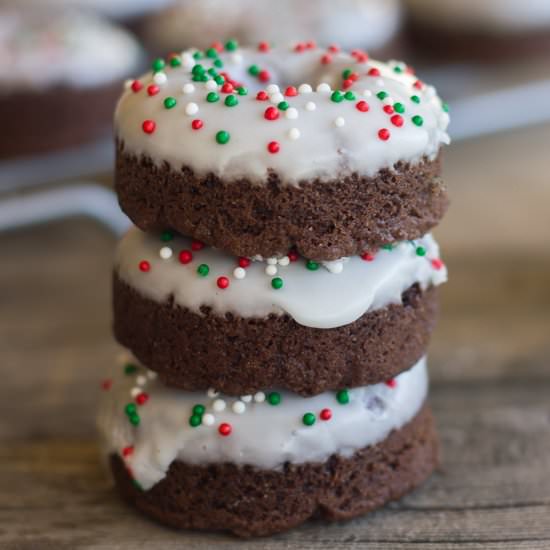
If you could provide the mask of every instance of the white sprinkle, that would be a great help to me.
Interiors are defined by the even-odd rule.
[[[290,259],[288,256],[284,256],[278,259],[278,264],[281,266],[288,266],[290,263]]]
[[[147,377],[151,380],[153,380],[157,378],[157,373],[151,370],[148,370],[147,373]]]
[[[382,79],[380,78],[375,81],[375,84],[380,87],[384,87],[385,83],[386,82]]]
[[[275,94],[280,92],[279,86],[275,84],[271,84],[266,87],[266,92],[270,95]]]
[[[304,84],[306,83],[299,85],[298,92],[301,94],[305,94],[312,93],[313,89],[312,88],[309,84]]]
[[[136,384],[139,386],[144,386],[146,383],[146,377],[142,375],[140,375],[136,377]]]
[[[232,408],[233,412],[237,414],[243,414],[246,410],[246,406],[244,402],[240,401],[237,401],[233,403]]]
[[[171,258],[173,254],[173,250],[169,247],[165,246],[160,249],[159,254],[162,259],[166,260]]]
[[[212,79],[209,79],[205,84],[205,88],[209,91],[215,91],[218,89],[218,85],[216,81]]]
[[[205,413],[207,414],[203,414],[202,419],[202,424],[206,426],[211,426],[214,424],[215,420],[215,416],[209,413]]]
[[[187,69],[191,69],[195,64],[195,61],[191,53],[185,52],[181,55],[182,66]]]
[[[218,396],[219,394],[220,393],[213,388],[209,388],[207,391],[207,396],[210,398],[214,398]]]
[[[268,257],[266,261],[268,265],[276,265],[278,260],[277,259],[276,257],[270,257],[269,259]]]
[[[310,101],[308,102],[307,102],[305,106],[306,110],[311,112],[316,110],[316,105],[314,102]]]
[[[274,104],[278,104],[286,100],[285,99],[283,95],[284,94],[279,93],[275,93],[270,95],[270,102]]]
[[[134,398],[142,392],[141,388],[137,387],[133,387],[135,388],[132,388],[130,393],[132,398]]]
[[[436,93],[436,89],[433,86],[429,85],[424,88],[424,93],[427,99],[429,99],[435,97]]]
[[[252,395],[245,395],[240,397],[240,399],[245,403],[249,403],[251,402],[253,398]]]
[[[194,115],[199,112],[199,108],[197,104],[193,102],[191,102],[186,105],[185,109],[185,113],[190,116]]]
[[[265,273],[269,276],[273,276],[277,274],[277,266],[273,265],[268,265],[265,269]]]
[[[254,401],[258,403],[260,403],[264,402],[266,397],[264,392],[257,392],[254,396]]]
[[[233,275],[236,279],[241,280],[245,278],[246,276],[246,271],[245,269],[241,267],[234,268]]]
[[[337,127],[343,127],[345,124],[345,119],[341,116],[334,119],[334,125]]]
[[[167,75],[163,72],[159,72],[154,75],[153,80],[157,85],[162,85],[166,83],[167,81]]]
[[[182,88],[183,93],[186,94],[190,94],[194,92],[195,90],[195,86],[191,83],[186,83]]]
[[[322,83],[317,86],[316,91],[322,93],[329,93],[331,92],[331,88],[329,84],[327,83]]]
[[[226,403],[225,400],[221,399],[217,399],[213,402],[212,407],[215,412],[220,412],[224,411],[226,407]]]
[[[128,79],[124,81],[123,88],[127,90],[128,89],[132,86],[134,80]]]
[[[365,89],[363,92],[363,96],[367,97],[371,97],[373,94],[371,90],[369,89]]]
[[[299,129],[297,128],[291,128],[288,132],[288,137],[292,140],[296,140],[300,138],[301,134]]]
[[[292,108],[288,108],[285,113],[285,117],[292,120],[297,119],[299,115],[298,111],[296,108],[290,107]]]
[[[243,60],[243,58],[242,54],[238,53],[233,53],[230,57],[230,61],[234,64],[241,64]]]

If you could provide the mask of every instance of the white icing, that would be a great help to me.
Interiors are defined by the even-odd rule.
[[[346,49],[356,48],[379,49],[394,37],[400,26],[402,11],[399,0],[300,0],[278,0],[274,2],[263,2],[255,0],[202,0],[199,4],[194,0],[179,0],[175,6],[153,17],[146,28],[146,36],[160,51],[169,52],[193,45],[204,48],[220,37],[234,37],[244,44],[252,44],[262,41],[273,41],[279,45],[298,40],[313,39],[324,45],[337,44]]]
[[[227,180],[243,177],[262,183],[270,171],[276,171],[285,183],[296,184],[305,179],[333,179],[352,172],[373,176],[382,168],[391,167],[399,161],[418,162],[424,157],[435,158],[442,144],[449,142],[446,130],[450,119],[434,89],[417,83],[417,78],[407,72],[405,65],[400,63],[360,62],[347,53],[331,54],[333,62],[324,65],[321,60],[326,51],[312,49],[297,54],[291,47],[265,53],[242,49],[241,61],[231,62],[232,54],[222,53],[221,58],[231,78],[249,88],[248,96],[237,96],[240,105],[228,107],[224,104],[225,94],[220,92],[220,101],[207,103],[207,84],[195,81],[193,92],[183,94],[183,87],[190,82],[193,59],[189,53],[184,53],[182,67],[175,69],[168,67],[161,73],[166,81],[157,95],[149,97],[145,88],[154,78],[150,72],[141,78],[144,88],[137,93],[127,89],[118,105],[115,118],[116,131],[129,153],[150,155],[158,164],[166,162],[178,169],[183,165],[189,166],[198,174],[213,173]],[[282,109],[278,120],[265,120],[264,114],[267,107],[276,107],[272,103],[255,99],[260,83],[247,72],[252,63],[270,72],[272,82],[278,82],[282,92],[292,83],[297,87],[307,79],[318,90],[284,98],[297,116],[287,117]],[[332,101],[330,89],[338,89],[343,83],[342,72],[351,68],[359,77],[348,90],[356,95],[356,100]],[[200,110],[195,117],[204,121],[203,129],[194,130],[184,112],[188,102],[195,102]],[[398,127],[390,119],[396,113],[386,113],[383,108],[396,102],[404,105],[403,124]],[[230,141],[224,145],[216,144],[216,133],[222,130],[230,132]],[[142,125],[145,120],[154,120],[156,127],[153,133],[143,132]],[[174,97],[178,103],[174,108],[166,109],[163,104],[165,97]],[[279,142],[280,152],[271,155],[267,145],[273,141]],[[368,112],[360,112],[355,106],[361,99],[369,104]],[[390,137],[386,142],[379,137],[379,131],[384,128],[390,131]],[[200,65],[211,68],[212,59],[200,59]],[[379,69],[381,76],[367,76],[369,69]],[[413,124],[413,116],[422,116],[422,126]],[[375,95],[385,91],[388,95],[383,101]],[[410,99],[413,95],[420,97],[419,105]],[[334,122],[340,118],[344,120],[345,126]]]
[[[202,250],[193,252],[193,261],[183,265],[179,260],[180,250],[191,250],[191,239],[179,237],[168,243],[162,242],[158,234],[145,233],[133,227],[120,242],[116,257],[115,268],[120,278],[143,295],[160,303],[173,296],[175,303],[198,313],[202,305],[210,307],[218,314],[229,312],[245,317],[264,317],[272,313],[288,313],[298,324],[318,328],[333,328],[351,323],[367,312],[393,303],[400,304],[402,292],[418,282],[422,289],[443,283],[447,276],[446,267],[432,263],[439,258],[439,249],[434,239],[428,235],[416,241],[399,243],[391,250],[380,249],[374,256],[374,261],[366,261],[357,256],[349,258],[340,273],[334,274],[321,267],[315,271],[308,270],[304,259],[276,266],[278,277],[282,278],[284,285],[282,289],[273,289],[271,279],[265,272],[266,264],[258,261],[245,268],[245,278],[235,277],[236,258],[215,249],[206,247]],[[217,279],[222,276],[229,277],[230,286],[222,291],[217,285]],[[208,276],[202,277],[196,272],[199,264],[207,264],[210,269]],[[165,260],[160,257],[160,250],[167,245],[173,250],[173,255]],[[141,271],[139,266],[142,261],[149,262],[150,268],[147,272]],[[422,246],[427,252],[423,257],[417,255],[415,246]]]
[[[550,0],[544,0],[488,0],[407,0],[407,6],[415,19],[448,29],[463,29],[467,31],[480,31],[507,32],[535,30],[550,27]]]
[[[282,399],[278,406],[271,405],[263,392],[247,402],[242,399],[187,392],[166,387],[156,380],[148,381],[143,390],[149,397],[145,404],[135,406],[141,421],[137,427],[131,424],[125,411],[125,405],[134,401],[131,391],[142,368],[136,373],[127,376],[120,367],[114,373],[112,388],[104,392],[98,421],[104,452],[108,455],[115,453],[121,455],[124,448],[133,447],[133,452],[124,458],[135,478],[145,489],[149,489],[166,475],[169,465],[175,460],[193,464],[221,463],[226,462],[266,469],[280,469],[285,462],[295,463],[322,462],[335,453],[348,457],[358,450],[384,440],[392,430],[399,429],[412,419],[420,409],[427,395],[428,379],[425,357],[413,367],[395,378],[391,386],[384,383],[349,390],[349,404],[340,404],[336,398],[336,392],[326,392],[308,399],[288,392],[279,392]],[[189,419],[196,404],[205,405],[202,424],[192,428]],[[232,430],[229,436],[222,437],[218,430],[221,423],[230,423]],[[317,419],[312,426],[305,426],[302,420],[305,413],[313,413]],[[318,416],[323,409],[331,409],[332,419],[324,421]]]
[[[35,12],[14,10],[3,13],[0,19],[0,81],[3,92],[25,88],[45,88],[57,85],[67,85],[79,87],[90,87],[118,81],[128,76],[131,72],[136,70],[141,58],[141,51],[136,41],[126,31],[96,17],[68,12],[47,14],[41,11]]]

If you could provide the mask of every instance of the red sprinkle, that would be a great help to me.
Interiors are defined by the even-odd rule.
[[[205,245],[201,241],[195,240],[193,240],[191,246],[192,250],[195,251],[199,251],[203,249]]]
[[[154,132],[156,128],[156,123],[152,120],[145,120],[142,124],[142,128],[145,133],[150,134],[154,133]]]
[[[332,61],[332,56],[328,54],[324,54],[321,58],[321,63],[327,65],[325,64],[330,64]]]
[[[239,257],[238,259],[238,263],[239,267],[244,268],[250,267],[251,261],[249,258],[244,257]]]
[[[354,81],[350,79],[347,79],[343,81],[343,86],[342,84],[343,89],[347,89],[351,87],[352,86]]]
[[[230,282],[228,278],[224,276],[222,276],[217,279],[217,286],[221,289],[227,289],[229,286]]]
[[[393,106],[389,105],[384,105],[383,110],[386,114],[392,114],[394,113],[394,109]]]
[[[272,106],[269,106],[265,111],[264,115],[265,119],[273,121],[278,119],[279,117],[279,111],[276,107]]]
[[[389,387],[393,389],[394,388],[398,385],[397,384],[396,380],[392,378],[384,383]]]
[[[270,51],[270,47],[268,43],[264,41],[263,41],[259,43],[258,48],[259,51],[264,53]]]
[[[187,264],[191,262],[193,258],[191,251],[187,250],[182,250],[179,254],[179,261],[183,264]]]
[[[440,259],[435,259],[431,260],[431,262],[432,267],[436,270],[439,270],[443,268],[444,266],[444,262]]]
[[[392,124],[398,127],[399,127],[403,126],[404,120],[402,116],[398,114],[394,115],[393,115],[390,120],[391,120]]]
[[[288,256],[290,261],[293,262],[297,261],[299,259],[299,255],[297,251],[293,250],[290,250],[287,255]]]
[[[424,86],[423,82],[419,80],[417,80],[413,85],[415,88],[421,90]]]
[[[139,263],[139,269],[143,272],[149,272],[151,268],[151,266],[149,262],[144,260]]]
[[[358,102],[357,101],[356,108],[361,112],[368,112],[370,108],[368,103],[366,101],[362,100]]]
[[[375,259],[375,255],[372,253],[368,252],[364,252],[361,256],[361,257],[364,261],[371,262]]]
[[[306,44],[302,43],[297,43],[294,49],[295,52],[300,53],[306,50]]]
[[[228,436],[231,434],[232,430],[232,426],[228,423],[223,423],[219,425],[218,430],[221,436]]]
[[[325,408],[320,412],[319,416],[321,419],[322,420],[327,421],[331,419],[332,417],[332,412],[330,408]]]
[[[309,49],[315,49],[316,47],[316,42],[312,40],[311,40],[306,43],[306,48]]]
[[[269,152],[273,154],[275,154],[279,152],[280,150],[280,145],[277,141],[273,141],[269,143],[267,147]]]
[[[269,99],[267,92],[262,90],[257,93],[256,98],[259,101],[265,101]]]
[[[380,76],[380,71],[376,68],[371,68],[366,75],[375,77]]]
[[[112,386],[112,380],[110,379],[106,379],[101,382],[101,389],[105,391],[109,391]]]
[[[222,52],[224,48],[224,46],[221,42],[217,41],[216,41],[211,44],[211,47],[215,49],[218,53]]]
[[[290,86],[286,88],[284,96],[293,97],[298,95],[298,92],[295,86]]]
[[[226,93],[228,94],[233,92],[234,90],[234,88],[232,84],[228,82],[226,82],[222,85],[221,90],[222,93]]]
[[[200,130],[204,125],[203,121],[200,119],[196,119],[192,121],[191,125],[193,130]]]
[[[126,458],[131,455],[132,455],[134,451],[134,447],[132,446],[128,446],[124,448],[123,447],[122,454],[124,458]]]
[[[136,403],[139,405],[143,405],[148,401],[149,397],[149,396],[147,393],[143,392],[136,396]]]
[[[390,132],[388,129],[384,128],[383,128],[379,130],[378,135],[378,136],[381,140],[386,141],[390,138]]]
[[[131,85],[131,87],[132,91],[136,93],[140,91],[143,87],[143,84],[138,80],[134,80]]]
[[[335,44],[331,45],[330,45],[328,49],[331,53],[338,53],[340,51],[340,47],[337,45],[333,45]]]
[[[160,89],[160,88],[158,85],[152,84],[147,87],[147,92],[149,96],[154,96],[159,93]]]
[[[271,77],[269,72],[266,70],[261,70],[259,74],[258,75],[258,79],[262,82],[264,83],[269,81]]]

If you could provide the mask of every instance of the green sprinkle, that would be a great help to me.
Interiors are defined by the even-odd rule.
[[[220,59],[216,59],[213,63],[214,66],[218,68],[223,68],[224,65],[222,60]]]
[[[198,51],[193,54],[193,58],[196,60],[202,59],[203,55],[202,52]]]
[[[312,260],[308,260],[306,264],[306,268],[311,271],[316,271],[319,267],[319,263]]]
[[[388,93],[385,91],[381,91],[376,94],[376,95],[378,99],[383,100],[388,97]]]
[[[280,393],[276,392],[272,392],[268,394],[267,399],[268,401],[271,405],[276,406],[280,404],[282,399]]]
[[[380,247],[385,250],[392,251],[393,249],[393,244],[389,243],[390,244],[385,244]]]
[[[205,51],[206,57],[214,59],[218,57],[218,53],[216,49],[212,47],[208,49]]]
[[[193,408],[192,410],[194,415],[202,416],[204,414],[205,410],[205,409],[204,405],[200,404],[196,404]]]
[[[161,239],[163,242],[167,242],[171,241],[174,237],[174,234],[170,231],[166,230],[167,231],[163,231],[161,235]]]
[[[144,491],[143,487],[142,486],[136,479],[132,479],[132,485],[138,490],[142,492]]]
[[[289,108],[289,103],[285,101],[281,101],[277,106],[280,110],[285,111]]]
[[[395,102],[397,103],[394,103],[393,107],[396,113],[402,114],[405,112],[405,108],[403,104],[399,102]]]
[[[215,92],[209,92],[206,97],[207,102],[212,103],[217,102],[219,99],[219,95]]]
[[[342,102],[345,96],[344,95],[342,92],[337,90],[338,91],[334,91],[331,95],[331,100],[336,103],[338,103]]]
[[[125,413],[129,416],[136,414],[137,407],[135,403],[131,402],[125,406]]]
[[[307,426],[311,426],[315,423],[316,419],[315,415],[313,413],[309,412],[303,415],[302,420],[303,424]]]
[[[166,97],[164,101],[164,107],[167,109],[171,109],[175,107],[177,103],[177,100],[173,97]]]
[[[420,127],[421,126],[423,125],[423,119],[420,115],[416,115],[412,117],[412,121],[415,125]]]
[[[248,93],[248,89],[244,87],[240,86],[242,87],[237,88],[237,90],[238,94],[242,96],[246,96]]]
[[[218,144],[226,144],[229,142],[230,138],[230,133],[226,131],[222,130],[216,133],[216,140]]]
[[[209,266],[206,264],[202,264],[198,266],[197,271],[200,276],[205,277],[209,274]]]
[[[348,68],[343,71],[342,76],[343,79],[346,80],[350,77],[353,72],[352,70]]]
[[[126,375],[130,375],[136,372],[138,367],[131,363],[127,363],[124,368],[124,372]]]
[[[276,277],[272,279],[271,284],[273,288],[277,290],[282,288],[284,283],[283,284],[283,279],[279,277]]]
[[[203,73],[204,74],[197,74],[192,76],[192,80],[195,82],[205,82],[209,79],[207,74]]]
[[[134,414],[129,415],[129,420],[132,425],[137,426],[140,424],[140,416],[136,413],[132,413]]]
[[[260,69],[257,65],[253,64],[248,69],[249,74],[253,76],[258,76],[261,70]]]
[[[202,423],[202,419],[201,416],[197,415],[192,415],[189,419],[189,424],[193,427],[197,427]]]
[[[225,43],[225,49],[228,51],[233,51],[237,50],[239,46],[237,41],[233,39],[230,40]]]
[[[181,66],[181,62],[182,64],[180,57],[174,56],[170,59],[170,66],[174,68]]]
[[[420,100],[419,96],[415,95],[414,95],[410,97],[411,101],[417,104],[421,103],[420,102]]]
[[[195,64],[192,69],[192,71],[191,71],[193,75],[201,75],[205,73],[205,68],[200,64]]]
[[[424,247],[420,246],[416,247],[416,252],[417,256],[418,256],[422,257],[426,255],[426,250]]]
[[[348,404],[349,402],[349,393],[347,389],[345,389],[337,392],[336,397],[337,402],[342,405]]]
[[[351,101],[356,99],[356,97],[355,93],[351,91],[347,91],[344,95],[344,98]]]
[[[450,108],[448,104],[449,103],[444,102],[443,104],[442,102],[442,110],[447,113],[449,112]]]
[[[237,106],[239,102],[236,96],[231,94],[227,96],[226,97],[224,102],[226,106],[231,107]]]
[[[152,68],[154,72],[159,72],[163,70],[165,66],[165,62],[162,58],[158,58],[154,60],[152,64]]]
[[[395,73],[401,74],[403,72],[403,68],[401,66],[397,65],[393,68],[393,69]]]
[[[225,79],[223,76],[219,75],[215,77],[214,76],[214,80],[218,85],[222,85],[225,83]]]
[[[211,68],[207,70],[207,72],[208,74],[213,77],[217,76],[218,73],[217,72],[214,68]]]

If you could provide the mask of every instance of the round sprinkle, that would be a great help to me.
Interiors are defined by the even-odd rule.
[[[200,130],[204,125],[203,121],[200,119],[196,119],[192,121],[191,126],[193,130]]]
[[[238,89],[237,87],[237,91],[240,96],[244,96],[248,95],[248,89],[242,86],[241,85]]]
[[[396,113],[402,114],[405,112],[405,108],[403,104],[399,102],[395,102],[397,103],[394,103],[393,107]]]
[[[369,104],[364,100],[360,100],[356,105],[357,110],[361,112],[368,112],[370,107],[369,108]]]
[[[244,395],[240,397],[241,401],[245,402],[243,403],[248,403],[252,402],[253,398],[253,396],[251,395]]]
[[[280,101],[277,106],[281,111],[286,111],[288,108],[289,110],[289,103],[285,101]]]
[[[252,261],[248,258],[244,257],[239,257],[238,260],[238,265],[242,268],[246,268],[250,266],[251,262]]]
[[[207,391],[207,396],[210,398],[214,398],[218,396],[219,394],[219,392],[213,388],[209,388]]]
[[[132,425],[137,426],[140,424],[140,418],[138,414],[134,413],[134,414],[129,415],[129,420]]]
[[[316,91],[322,93],[329,93],[331,92],[331,88],[329,84],[327,83],[322,83],[317,86]]]
[[[255,402],[258,403],[262,403],[265,401],[266,397],[264,392],[257,392],[253,397]]]
[[[180,263],[185,264],[183,265],[188,264],[193,260],[193,256],[191,251],[187,250],[182,250],[179,254],[179,259]]]
[[[285,91],[285,95],[289,97],[294,97],[298,95],[298,91],[297,91],[296,87],[292,86],[288,86]]]
[[[171,231],[165,230],[167,231],[163,231],[161,235],[161,240],[164,242],[168,242],[174,239],[174,235]]]
[[[342,117],[337,117],[334,121],[334,126],[337,127],[343,127],[345,124],[345,119]]]
[[[289,139],[294,140],[292,141],[299,139],[301,135],[300,130],[297,128],[292,128],[288,131],[288,135]]]
[[[164,99],[164,106],[166,109],[170,109],[174,108],[177,104],[177,100],[173,97],[168,97]]]
[[[302,420],[303,424],[307,426],[311,426],[315,423],[316,419],[314,414],[310,412],[303,414]]]
[[[185,109],[185,113],[190,116],[192,116],[198,113],[199,109],[198,105],[193,102],[191,102],[186,105]]]
[[[225,400],[221,399],[217,399],[213,402],[212,407],[215,412],[220,412],[224,411],[226,407],[226,403]]]
[[[276,277],[272,279],[271,284],[273,288],[273,289],[278,290],[282,288],[283,288],[284,282],[283,284],[283,279],[279,277]]]
[[[310,101],[308,102],[307,102],[305,106],[306,110],[311,112],[316,110],[316,105],[314,102]]]
[[[268,93],[262,90],[257,93],[256,98],[259,101],[267,101],[269,98]]]
[[[421,101],[419,96],[418,95],[414,95],[410,97],[411,101],[417,104],[421,103],[419,102]]]
[[[231,424],[227,423],[221,423],[218,429],[220,435],[225,437],[230,435],[232,430]]]
[[[349,403],[349,393],[347,389],[343,389],[343,390],[338,391],[336,395],[336,399],[339,404],[344,405]]]
[[[322,409],[319,415],[320,419],[324,421],[327,421],[331,419],[332,417],[332,410],[329,408],[324,408],[326,409]]]
[[[162,58],[158,58],[153,61],[152,66],[152,70],[156,72],[160,71],[165,68],[166,63],[165,62]]]
[[[286,118],[289,119],[293,120],[298,118],[299,114],[298,110],[295,108],[291,107],[286,110],[285,115]]]
[[[189,423],[191,427],[198,427],[202,422],[202,417],[199,415],[191,415],[189,419]]]
[[[162,85],[166,83],[167,81],[167,76],[164,72],[159,72],[154,75],[153,80],[157,85]]]
[[[230,135],[229,132],[223,130],[216,133],[216,140],[218,144],[222,144],[223,145],[228,143],[230,139]]]
[[[139,267],[140,271],[145,272],[149,272],[151,268],[151,266],[149,262],[144,260],[139,263]]]
[[[215,81],[217,80],[211,79],[213,80],[208,80],[205,84],[205,88],[209,91],[216,91],[218,88],[218,83]]]
[[[191,244],[191,249],[194,251],[199,251],[203,249],[205,245],[204,244],[203,242],[197,240],[193,240]]]
[[[152,84],[147,87],[147,91],[148,95],[152,97],[159,93],[160,89],[159,86]]]
[[[236,96],[234,95],[228,95],[225,99],[224,103],[225,103],[226,106],[231,107],[237,106],[239,102]]]
[[[356,97],[355,93],[351,91],[347,91],[344,95],[344,99],[349,100],[347,101],[352,101],[356,99]]]
[[[209,92],[206,97],[207,102],[212,103],[216,102],[219,100],[219,96],[216,92],[212,91],[213,92]]]
[[[273,141],[268,144],[267,148],[269,152],[269,153],[274,154],[278,153],[280,150],[280,145],[277,141]]]
[[[266,87],[266,89],[267,93],[271,95],[272,94],[280,93],[280,89],[278,85],[274,84],[271,84]]]
[[[165,246],[160,249],[159,254],[162,259],[167,260],[171,258],[173,254],[173,250],[169,247]]]
[[[281,266],[288,266],[290,263],[290,258],[287,256],[283,256],[277,260],[277,263]]]
[[[230,52],[237,50],[239,46],[237,40],[233,39],[229,39],[225,44],[225,49],[228,51],[232,51]]]
[[[412,121],[415,125],[419,127],[423,125],[423,119],[420,115],[416,115],[412,117]]]
[[[131,90],[135,93],[139,92],[143,87],[143,84],[138,80],[134,80],[131,84],[130,86]]]
[[[276,406],[280,404],[282,399],[280,393],[276,392],[270,392],[267,396],[267,400],[271,405]]]
[[[390,132],[388,129],[384,128],[383,128],[379,130],[378,135],[379,139],[386,141],[390,138]]]
[[[270,49],[269,43],[263,41],[258,44],[258,50],[263,53],[265,53],[269,51]]]
[[[298,91],[301,94],[305,94],[312,93],[313,89],[312,89],[311,85],[307,84],[304,83],[299,86]]]
[[[266,70],[261,70],[258,75],[258,79],[262,82],[264,82],[264,83],[269,81],[271,77],[270,73]]]
[[[209,274],[210,269],[208,265],[206,264],[200,264],[197,269],[197,272],[200,276],[205,277]]]
[[[277,258],[275,257],[270,257],[269,259],[268,257],[266,261],[268,265],[277,265]]]
[[[385,91],[381,91],[376,94],[376,95],[378,99],[383,100],[388,97],[388,93]]]
[[[318,270],[320,264],[312,260],[308,260],[306,264],[306,268],[311,271],[314,271]]]
[[[217,286],[221,289],[226,289],[229,287],[230,283],[229,279],[227,277],[223,276],[222,276],[217,279]]]
[[[214,424],[215,420],[215,416],[209,413],[207,413],[202,416],[202,424],[206,426],[211,426]]]
[[[232,411],[236,414],[243,414],[246,410],[246,406],[244,402],[240,401],[237,401],[233,403],[232,407]]]
[[[283,110],[287,108],[288,108],[288,104],[284,99],[284,98],[283,94],[279,93],[273,93],[275,94],[271,94],[269,98],[271,103],[276,104],[283,104],[282,109]]]
[[[273,276],[277,274],[277,266],[275,265],[268,265],[267,267],[266,265],[265,271],[266,275],[271,276]]]
[[[156,128],[156,123],[152,120],[145,120],[142,124],[142,129],[144,133],[150,134],[154,133],[154,132]]]
[[[362,260],[369,262],[370,262],[374,261],[375,257],[374,254],[373,254],[369,252],[364,252],[361,256]]]
[[[245,278],[246,276],[246,271],[245,269],[241,267],[236,267],[233,272],[233,277],[234,275],[235,279],[241,280]]]
[[[390,379],[385,382],[386,386],[387,386],[393,389],[397,387],[397,381],[393,378],[391,379]]]
[[[398,114],[394,114],[390,119],[393,125],[397,127],[402,127],[404,123],[404,120],[402,116]]]
[[[334,91],[331,95],[331,101],[336,102],[334,103],[339,103],[343,101],[345,96],[344,95],[341,91]]]
[[[267,120],[273,121],[279,118],[279,111],[276,107],[270,106],[265,110],[264,114],[264,118]]]
[[[193,408],[192,410],[194,415],[203,415],[205,411],[205,409],[204,405],[200,404],[196,404]]]
[[[420,246],[416,247],[416,255],[420,257],[424,257],[426,254],[426,250],[423,246]]]
[[[195,86],[191,83],[186,83],[182,88],[183,93],[186,94],[190,94],[194,92],[195,90]]]
[[[371,68],[368,72],[367,74],[370,76],[374,77],[378,77],[380,76],[380,72],[379,69],[375,68]]]
[[[124,448],[123,447],[122,454],[124,458],[125,458],[129,456],[133,453],[134,449],[134,447],[132,446],[128,446]]]
[[[233,92],[234,90],[234,86],[229,82],[225,82],[222,86],[221,90],[223,94],[224,93],[229,94]]]

